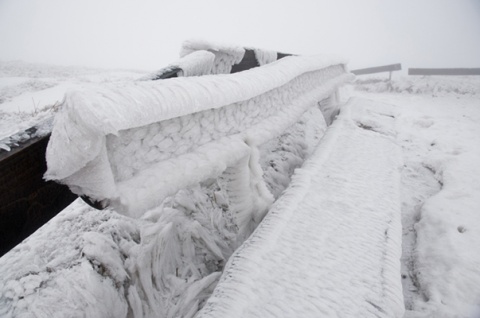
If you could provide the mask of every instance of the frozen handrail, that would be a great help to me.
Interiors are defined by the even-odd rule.
[[[328,97],[340,84],[351,79],[351,75],[345,69],[343,60],[326,56],[300,56],[287,58],[249,71],[226,75],[180,78],[159,82],[140,82],[87,87],[82,90],[68,93],[63,106],[58,114],[47,151],[48,168],[45,178],[69,185],[73,192],[91,197],[95,200],[108,201],[126,214],[138,216],[181,188],[217,175],[241,153],[242,143],[255,146],[279,134],[282,130],[296,122],[306,109],[317,102]],[[224,160],[215,160],[204,154],[221,151],[217,146],[223,143],[229,143],[239,151],[226,152],[223,156]],[[203,158],[203,163],[191,163],[187,153],[197,153],[196,159]],[[194,120],[201,120],[200,130],[193,133],[190,129]],[[235,121],[240,130],[231,130],[230,122]],[[182,160],[187,160],[181,165],[177,165]],[[180,184],[171,180],[181,180]]]

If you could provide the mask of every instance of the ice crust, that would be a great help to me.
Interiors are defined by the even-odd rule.
[[[289,186],[253,234],[231,257],[215,290],[197,317],[402,317],[404,309],[400,274],[401,234],[400,209],[400,168],[402,163],[399,146],[395,144],[394,123],[387,105],[380,105],[380,112],[366,110],[364,106],[370,104],[368,100],[355,100],[342,109],[338,118],[330,127],[317,150],[301,169],[297,169]]]
[[[48,169],[45,177],[50,180],[57,180],[66,184],[77,194],[86,194],[97,200],[107,200],[121,212],[137,217],[160,203],[166,197],[185,187],[209,178],[216,178],[227,167],[253,151],[260,145],[278,136],[287,128],[297,122],[306,110],[332,94],[339,85],[351,79],[351,75],[345,72],[342,60],[323,56],[289,57],[265,66],[236,74],[181,78],[155,82],[140,82],[87,87],[67,94],[60,112],[56,118],[47,152]]]

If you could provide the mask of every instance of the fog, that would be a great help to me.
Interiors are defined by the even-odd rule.
[[[404,67],[480,67],[480,0],[353,0],[331,1],[309,0],[282,1],[264,0],[259,1],[185,0],[158,1],[148,0],[0,0],[0,61],[20,60],[53,64],[150,70],[159,68],[177,59],[181,43],[188,39],[197,38],[301,54],[330,53],[340,54],[350,60],[350,68],[358,68],[403,62]]]

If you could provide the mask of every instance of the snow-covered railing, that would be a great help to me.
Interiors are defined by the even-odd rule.
[[[196,77],[181,77],[167,80],[91,86],[68,93],[55,121],[47,152],[48,178],[67,184],[75,192],[106,203],[110,208],[97,211],[77,201],[9,253],[0,259],[0,315],[8,317],[34,312],[40,316],[56,313],[62,316],[167,317],[193,317],[213,289],[228,258],[261,221],[272,203],[288,185],[295,169],[300,166],[316,148],[337,111],[334,101],[338,86],[354,77],[346,71],[342,60],[323,56],[291,56],[244,72]]]
[[[42,177],[46,169],[45,158],[46,146],[50,137],[53,117],[48,120],[0,141],[0,180],[3,184],[2,193],[0,197],[0,216],[2,220],[0,228],[1,235],[0,256],[36,230],[52,217],[62,210],[77,197],[66,186],[52,182],[45,182]],[[153,80],[202,75],[239,72],[270,63],[276,60],[291,55],[272,51],[234,46],[221,45],[204,41],[186,41],[183,45],[180,59],[166,67],[139,80]],[[96,205],[87,198],[83,197],[89,204]]]
[[[254,156],[257,147],[276,137],[300,119],[305,112],[318,102],[329,97],[339,85],[350,79],[351,75],[344,70],[343,61],[319,56],[304,57],[289,57],[263,67],[236,74],[172,79],[160,83],[152,82],[141,82],[89,87],[67,94],[63,107],[57,116],[47,152],[48,170],[45,177],[69,185],[74,193],[85,195],[132,216],[139,216],[149,209],[159,205],[165,198],[181,189],[211,178],[216,178],[227,168],[249,156]],[[256,170],[250,162],[251,172]]]

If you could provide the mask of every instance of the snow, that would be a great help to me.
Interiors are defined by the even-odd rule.
[[[77,194],[85,194],[99,201],[108,202],[120,212],[137,217],[160,203],[166,197],[187,186],[192,185],[206,178],[216,178],[226,167],[245,155],[243,143],[256,147],[279,135],[288,127],[296,123],[308,108],[331,95],[337,86],[351,79],[351,75],[345,73],[341,60],[324,56],[289,57],[266,66],[235,74],[211,76],[176,78],[160,82],[140,82],[98,85],[68,92],[57,116],[47,150],[48,169],[45,177],[50,180],[57,180],[68,185]]]
[[[214,63],[215,58],[215,54],[208,51],[202,50],[198,50],[191,53],[181,58],[177,61],[162,69],[149,75],[139,79],[144,81],[160,79],[162,75],[175,70],[180,69],[177,73],[177,76],[200,76],[205,75],[212,74],[212,70]]]
[[[12,62],[0,62],[0,141],[51,118],[57,112],[67,90],[75,88],[88,83],[100,83],[132,80],[139,77],[142,72],[134,71],[90,69],[75,67],[66,67],[36,64],[16,61]],[[6,145],[6,142],[0,142],[0,144]]]
[[[406,310],[406,317],[478,317],[480,312],[480,289],[478,284],[480,277],[480,255],[477,251],[480,238],[478,229],[480,201],[478,181],[480,156],[480,137],[479,79],[475,77],[435,77],[399,78],[392,82],[390,92],[384,81],[376,79],[357,80],[357,89],[376,93],[354,93],[396,105],[398,110],[397,139],[403,150],[404,164],[402,175],[402,210],[403,236],[402,273]]]
[[[273,201],[287,186],[289,182],[275,183],[279,175],[285,180],[289,180],[294,171],[314,150],[326,130],[326,124],[317,103],[318,99],[334,92],[337,85],[349,79],[349,75],[342,75],[344,69],[340,66],[312,73],[302,79],[294,78],[290,81],[297,90],[292,96],[281,95],[281,88],[271,90],[270,104],[292,102],[288,116],[276,114],[275,110],[263,114],[253,101],[221,107],[229,122],[223,128],[243,129],[243,138],[227,135],[211,128],[209,120],[186,115],[186,126],[178,125],[182,118],[165,119],[165,130],[154,123],[145,130],[142,125],[139,130],[123,132],[144,139],[146,131],[164,132],[169,136],[185,136],[179,126],[185,129],[200,128],[210,135],[217,136],[214,143],[206,143],[195,148],[208,147],[203,152],[193,149],[169,161],[177,164],[171,172],[179,179],[178,161],[189,159],[198,169],[192,170],[197,177],[195,184],[185,186],[182,180],[171,179],[175,186],[185,187],[174,191],[155,207],[136,219],[125,217],[110,209],[97,212],[78,200],[0,260],[0,277],[4,283],[0,289],[0,315],[8,317],[28,314],[73,317],[87,314],[93,317],[113,316],[160,317],[193,316],[211,293],[229,256],[247,238],[262,219]],[[243,113],[259,121],[254,126],[238,113],[234,111],[235,107],[246,109]],[[34,276],[37,284],[26,292],[25,277]],[[226,162],[224,168],[216,155],[223,153],[231,162]],[[209,172],[206,164],[218,171],[218,176]],[[317,80],[328,79],[319,88]],[[68,291],[68,286],[76,286],[74,291]],[[272,167],[264,172],[262,167]],[[269,129],[261,130],[262,124]],[[275,197],[269,190],[275,190]]]
[[[276,51],[254,48],[253,51],[254,49],[255,56],[260,66],[262,66],[273,62],[277,60],[277,53]]]
[[[338,95],[334,91],[323,103],[303,93],[298,105],[309,105],[306,110],[296,106],[295,123],[289,125],[288,116],[268,116],[272,120],[241,126],[248,134],[210,132],[205,135],[214,139],[201,145],[195,141],[183,155],[167,154],[164,163],[193,154],[199,149],[233,141],[227,145],[240,150],[232,156],[235,163],[217,176],[186,187],[166,197],[161,203],[138,218],[129,218],[110,209],[97,211],[78,200],[26,240],[0,259],[0,317],[62,317],[192,317],[207,303],[202,315],[215,314],[207,308],[235,306],[249,308],[240,300],[254,293],[272,298],[262,304],[257,296],[252,302],[262,308],[272,308],[273,295],[284,300],[280,305],[285,311],[296,310],[291,316],[318,308],[329,310],[345,303],[338,315],[355,310],[371,310],[373,317],[381,309],[401,314],[399,280],[401,276],[406,317],[479,317],[480,309],[479,210],[480,114],[477,78],[415,77],[402,78],[395,76],[392,82],[360,77],[350,90],[342,88],[340,97],[357,96],[371,101],[342,112],[336,122]],[[19,63],[1,63],[1,87],[14,87],[37,77],[39,84],[22,86],[32,94],[44,83],[76,82],[81,86],[90,82],[116,82],[135,73],[108,73],[60,68],[36,67]],[[228,261],[231,270],[240,260],[230,255],[247,250],[274,250],[277,243],[285,247],[273,256],[291,251],[291,256],[276,262],[261,253],[254,257],[273,264],[245,290],[239,284],[236,299],[222,298],[216,285]],[[124,136],[132,146],[149,130],[172,129],[166,136],[186,136],[175,117],[122,130],[105,138],[112,140]],[[37,123],[35,115],[20,109],[21,113],[0,113],[0,130],[20,131],[20,121]],[[290,308],[285,295],[307,293],[315,281],[328,287],[312,302],[307,296]],[[335,211],[348,207],[355,212],[366,211],[353,221],[350,214],[306,213],[320,204]],[[272,235],[267,226],[276,222],[284,224],[278,241],[254,239],[260,232]],[[398,197],[397,205],[401,207],[402,237],[402,256],[399,256],[398,211],[394,212],[393,196]],[[242,244],[258,224],[272,200],[278,200],[247,244]],[[242,280],[258,273],[259,267],[233,272]],[[19,88],[1,91],[12,101],[23,94]],[[311,270],[319,263],[335,267],[328,273]],[[353,261],[336,264],[332,254],[339,258],[359,256]],[[367,203],[371,200],[387,203],[386,213],[379,213],[380,205]],[[383,225],[391,228],[388,242],[379,230]],[[241,120],[234,111],[230,125],[235,128]],[[263,290],[257,284],[292,287]],[[288,192],[297,201],[291,201],[281,193],[290,185]],[[289,222],[276,218],[281,212],[291,217]],[[388,262],[381,262],[380,251],[387,251]],[[123,84],[110,83],[101,87],[121,88]],[[302,165],[318,146],[318,150],[307,165]],[[347,302],[346,293],[361,292]],[[322,276],[322,280],[305,279],[310,275]],[[200,113],[220,111],[226,104],[215,110],[204,109]],[[277,61],[257,69],[276,67]],[[302,226],[298,231],[288,231],[290,226]],[[350,275],[350,285],[339,288]],[[382,287],[391,292],[380,298]],[[279,273],[287,273],[276,281],[272,278]],[[319,242],[315,249],[305,242]],[[344,169],[349,165],[361,165],[356,169]],[[343,178],[327,178],[329,172]],[[381,268],[385,269],[384,274],[372,275]],[[399,189],[395,189],[393,180],[400,182]],[[224,275],[218,288],[229,278]],[[305,209],[291,210],[297,204]],[[182,118],[193,119],[188,112]],[[194,171],[199,180],[202,172]],[[331,253],[318,256],[331,248]],[[273,94],[272,104],[278,103]]]
[[[212,74],[229,74],[233,65],[241,62],[245,53],[245,48],[234,45],[215,42],[215,43],[201,39],[192,39],[184,42],[180,52],[180,56],[183,57],[192,53],[200,50],[212,52],[215,56],[214,63],[211,70]]]
[[[197,317],[311,317],[340,315],[347,317],[401,317],[404,311],[400,277],[401,232],[400,211],[400,170],[401,164],[400,149],[395,143],[395,136],[386,132],[393,128],[394,121],[391,117],[388,105],[373,105],[369,100],[352,100],[348,105],[342,108],[339,117],[328,130],[319,147],[301,169],[297,169],[289,187],[271,209],[268,215],[249,239],[232,255],[214,292]],[[364,127],[375,123],[374,129]]]

